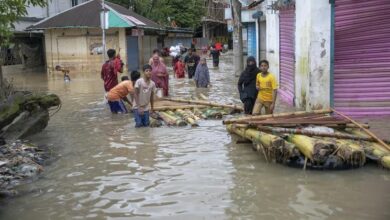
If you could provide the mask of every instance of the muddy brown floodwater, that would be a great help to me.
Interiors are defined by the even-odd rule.
[[[15,86],[20,89],[52,92],[58,94],[63,101],[62,110],[52,117],[48,127],[41,133],[30,138],[34,142],[51,146],[60,154],[60,158],[52,164],[46,167],[41,177],[32,183],[21,186],[18,190],[23,193],[18,197],[3,201],[0,212],[0,219],[130,219],[229,219],[390,219],[390,172],[380,169],[375,165],[368,165],[361,169],[341,171],[305,171],[276,164],[267,164],[263,157],[252,150],[249,144],[236,144],[220,121],[209,120],[200,122],[200,127],[175,128],[171,127],[135,129],[131,115],[112,115],[103,103],[103,87],[98,74],[79,74],[71,73],[72,81],[65,84],[60,73],[49,76],[43,73],[13,75]],[[199,91],[220,102],[239,102],[235,84],[237,80],[232,74],[232,57],[224,56],[219,70],[211,70],[212,88]],[[189,97],[196,92],[193,85],[188,79],[177,80],[171,79],[171,94],[183,97]],[[389,130],[379,126],[377,130],[388,136]],[[289,109],[280,103],[277,112],[286,111]],[[390,120],[377,120],[388,128]]]

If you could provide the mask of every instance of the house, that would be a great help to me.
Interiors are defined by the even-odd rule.
[[[266,56],[270,63],[270,70],[278,76],[280,86],[279,93],[283,99],[292,105],[308,110],[332,107],[352,116],[373,116],[390,115],[390,13],[390,2],[386,0],[365,1],[349,0],[277,0],[268,0],[262,3],[263,12],[266,19],[266,37],[267,41]]]
[[[104,57],[106,53],[103,51],[101,22],[102,2],[98,0],[93,0],[80,4],[70,9],[45,19],[35,24],[28,29],[33,30],[43,30],[45,38],[45,50],[47,69],[51,73],[56,65],[60,65],[75,71],[82,72],[100,72]],[[110,48],[115,49],[125,63],[125,69],[132,70],[138,70],[144,64],[148,62],[152,54],[153,49],[157,48],[157,40],[159,35],[164,33],[165,29],[156,23],[129,10],[121,6],[108,2],[104,2],[104,8],[106,15],[106,25],[105,35],[106,49]]]
[[[260,7],[247,7],[254,4],[256,0],[240,0],[241,5],[242,3],[241,14],[242,31],[243,39],[243,50],[244,56],[252,56],[256,58],[257,62],[261,60],[266,58],[266,23],[265,16],[263,16],[263,12]],[[233,31],[232,16],[232,10],[230,6],[225,9],[225,19],[227,20],[228,26],[229,31]]]
[[[43,33],[40,31],[27,31],[26,28],[47,17],[52,16],[68,9],[88,0],[52,0],[47,2],[47,6],[43,7],[35,6],[29,6],[26,8],[27,14],[14,23],[13,33],[14,35],[11,44],[8,48],[2,48],[0,56],[3,60],[0,62],[4,64],[5,72],[16,71],[21,71],[27,67],[30,69],[34,67],[38,67],[44,65]]]
[[[229,7],[229,4],[223,0],[204,0],[204,8],[207,8],[205,15],[201,18],[202,26],[202,36],[204,40],[200,46],[206,46],[218,42],[224,44],[232,44],[231,41],[232,37],[227,28],[227,23],[225,19],[225,8]]]

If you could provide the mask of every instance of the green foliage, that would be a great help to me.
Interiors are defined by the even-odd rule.
[[[47,5],[47,0],[0,0],[0,45],[6,45],[9,41],[12,36],[12,30],[14,27],[14,23],[21,17],[27,15],[27,10],[26,8],[30,5],[43,7]]]
[[[175,21],[178,27],[190,28],[195,29],[200,26],[202,17],[206,11],[203,0],[129,0],[109,0],[109,1],[123,6],[124,7],[133,9],[137,13],[154,21],[162,25],[168,26],[172,25],[168,18]]]

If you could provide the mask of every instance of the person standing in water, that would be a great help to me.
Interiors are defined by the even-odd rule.
[[[138,79],[135,83],[134,103],[133,108],[134,118],[136,123],[135,127],[145,127],[149,126],[149,116],[152,111],[153,113],[154,101],[154,93],[156,89],[155,83],[151,80],[152,68],[150,65],[144,65],[143,69],[144,73],[142,78]]]
[[[202,58],[196,69],[194,78],[195,82],[197,88],[207,88],[210,84],[210,76],[208,66],[207,68],[206,58]]]
[[[157,88],[161,88],[163,91],[163,96],[168,96],[169,94],[168,89],[169,91],[169,77],[165,64],[161,63],[161,62],[158,55],[156,53],[153,57],[153,64],[150,66],[152,67],[151,78],[154,82],[155,83]]]
[[[260,62],[260,67],[261,73],[257,74],[256,83],[256,87],[258,91],[258,95],[255,104],[252,114],[254,115],[261,114],[261,111],[264,106],[265,109],[265,114],[273,114],[273,113],[275,106],[276,101],[278,84],[277,83],[275,78],[272,73],[268,72],[269,67],[269,63],[267,60],[263,60],[261,61]]]
[[[185,57],[184,62],[187,68],[188,76],[189,80],[190,79],[194,76],[196,68],[199,62],[200,58],[199,56],[194,53],[194,49],[189,49],[188,55]]]
[[[244,106],[244,110],[245,114],[252,114],[252,112],[256,99],[257,94],[258,92],[256,88],[256,80],[257,74],[261,72],[260,71],[256,64],[256,59],[252,56],[251,56],[247,58],[247,65],[244,71],[242,72],[238,81],[238,89],[240,97],[240,100],[243,102]]]

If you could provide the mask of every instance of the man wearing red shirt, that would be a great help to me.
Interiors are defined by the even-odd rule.
[[[109,91],[118,84],[118,75],[122,72],[123,64],[120,60],[118,61],[119,58],[116,57],[116,51],[113,49],[109,49],[107,52],[109,59],[103,64],[101,72],[101,77],[104,82],[104,88],[107,93]]]

